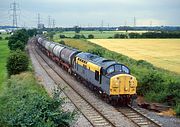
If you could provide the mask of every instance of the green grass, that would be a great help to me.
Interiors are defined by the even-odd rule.
[[[6,64],[7,58],[9,54],[8,41],[6,40],[0,40],[0,92],[1,90],[3,82],[7,79],[7,77]]]

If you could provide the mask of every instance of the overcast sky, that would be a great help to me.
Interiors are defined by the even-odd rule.
[[[37,14],[40,13],[41,19],[41,23],[44,23],[46,27],[48,23],[48,16],[51,16],[51,19],[55,19],[56,26],[72,26],[76,25],[83,26],[100,26],[103,20],[103,25],[106,26],[109,24],[109,26],[113,26],[128,25],[133,26],[133,20],[135,15],[136,19],[136,25],[139,26],[145,25],[149,27],[152,21],[152,26],[163,25],[167,25],[180,26],[180,0],[16,0],[19,5],[20,11],[18,14],[20,15],[20,19],[18,16],[18,25],[21,26],[25,25],[26,26],[37,26]],[[0,0],[0,25],[12,25],[12,16],[10,19],[10,5],[14,0]]]

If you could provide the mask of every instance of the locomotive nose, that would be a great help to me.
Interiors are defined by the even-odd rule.
[[[131,94],[129,95],[133,94],[136,94],[137,81],[136,78],[131,75],[125,74],[121,74],[111,77],[110,82],[110,94],[112,95],[116,95]]]

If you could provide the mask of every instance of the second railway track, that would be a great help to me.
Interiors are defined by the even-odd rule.
[[[59,85],[61,89],[66,88],[64,92],[68,97],[82,113],[89,121],[93,126],[132,126],[151,127],[157,127],[162,126],[162,125],[149,118],[141,113],[136,109],[131,107],[124,107],[116,108],[116,109],[109,105],[109,106],[108,110],[103,106],[108,104],[101,105],[103,104],[101,102],[97,102],[90,98],[88,100],[88,93],[81,94],[79,91],[84,92],[80,90],[77,90],[77,88],[73,88],[77,85],[72,86],[68,81],[63,79],[62,75],[60,75],[56,68],[54,64],[50,64],[50,63],[47,57],[42,54],[42,52],[33,44],[31,44],[31,49],[40,64],[48,74],[54,81],[57,84],[62,83]],[[127,124],[128,121],[123,120],[125,116],[127,118],[132,122],[131,124]],[[122,121],[118,121],[118,118],[122,118]],[[44,60],[44,64],[42,64],[43,62]],[[117,117],[117,118],[113,118],[113,117]],[[86,95],[86,97],[83,96]],[[124,123],[121,122],[123,121]]]
[[[135,107],[133,107],[129,105],[130,106],[117,108],[118,112],[119,111],[124,115],[130,119],[139,126],[142,127],[160,127],[163,125],[161,124],[157,121],[154,120],[142,113],[141,109],[139,109]]]

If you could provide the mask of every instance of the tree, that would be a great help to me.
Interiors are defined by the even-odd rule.
[[[75,33],[80,33],[81,29],[79,26],[75,26],[74,29]]]
[[[114,33],[114,38],[120,38],[120,36],[117,32],[115,35]]]
[[[9,77],[10,76],[15,74],[19,74],[19,73],[27,70],[28,68],[29,61],[28,57],[25,52],[23,52],[19,50],[15,51],[12,51],[9,56],[7,60],[7,65],[6,65]]]
[[[59,37],[62,38],[66,38],[66,36],[62,34],[60,34]]]
[[[53,37],[55,33],[54,32],[50,32],[49,31],[48,36],[51,41],[53,41]]]
[[[23,51],[25,48],[25,44],[19,40],[17,42],[12,45],[12,49],[10,50],[19,50]]]
[[[129,33],[129,37],[132,38],[139,38],[140,36],[140,34],[138,33]]]
[[[27,30],[27,32],[28,36],[29,34],[29,37],[31,37],[37,34],[37,29],[31,29]]]
[[[9,37],[5,37],[5,40],[9,40]]]
[[[93,39],[94,37],[94,35],[90,34],[88,36],[89,39]]]
[[[22,29],[17,31],[9,38],[8,45],[11,51],[12,50],[16,50],[14,47],[14,45],[17,45],[15,44],[18,40],[21,41],[24,45],[25,46],[28,40],[28,36],[29,37],[26,30],[24,29]]]

